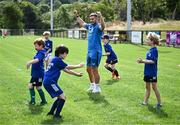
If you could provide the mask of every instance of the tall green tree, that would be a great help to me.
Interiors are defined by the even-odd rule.
[[[3,18],[4,28],[11,29],[22,29],[23,27],[23,26],[22,20],[23,14],[22,12],[18,6],[19,5],[14,4],[13,2],[9,2],[8,5],[7,3],[3,9]]]

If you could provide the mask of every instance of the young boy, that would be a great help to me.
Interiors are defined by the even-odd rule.
[[[144,60],[140,58],[136,61],[139,63],[143,63],[145,64],[144,69],[144,80],[146,84],[146,90],[143,103],[142,104],[142,105],[146,105],[148,104],[148,100],[150,96],[151,85],[155,93],[157,100],[158,103],[157,104],[155,107],[158,108],[162,107],[161,103],[161,99],[160,94],[157,87],[157,71],[158,55],[158,51],[156,47],[156,45],[159,45],[159,37],[154,33],[149,33],[147,37],[148,38],[147,45],[151,46],[151,49],[147,52],[146,57],[146,59]]]
[[[107,35],[105,35],[101,38],[103,39],[104,47],[105,52],[107,52],[102,56],[107,56],[106,62],[105,64],[105,68],[111,72],[112,74],[112,78],[117,80],[120,79],[119,73],[118,72],[115,68],[116,63],[118,63],[118,61],[117,57],[110,44],[109,43],[109,36]]]
[[[41,101],[40,105],[43,105],[47,103],[45,98],[44,93],[42,89],[42,83],[44,75],[44,66],[43,61],[44,63],[45,53],[46,51],[44,49],[44,45],[45,47],[43,39],[39,38],[34,41],[34,45],[37,52],[34,57],[34,59],[27,62],[27,69],[29,69],[32,64],[31,71],[31,79],[29,84],[29,88],[31,99],[32,100],[28,103],[34,105],[35,103],[35,92],[34,88],[35,86],[39,94],[42,101]]]
[[[53,115],[55,119],[56,118],[61,118],[60,114],[63,107],[66,99],[64,93],[60,87],[58,85],[58,80],[61,74],[61,70],[62,70],[67,73],[73,75],[80,77],[82,76],[82,73],[78,73],[71,70],[73,69],[80,68],[84,66],[84,64],[72,65],[68,65],[63,61],[67,56],[69,51],[68,48],[62,45],[61,45],[57,47],[55,51],[55,56],[49,64],[48,66],[48,70],[45,73],[43,84],[45,88],[52,98],[57,97],[57,98],[54,102],[48,114],[46,115]]]
[[[45,31],[43,34],[43,35],[45,39],[45,43],[46,57],[45,58],[46,68],[47,70],[47,67],[50,61],[53,49],[53,42],[48,38],[52,35],[51,34],[49,31]]]

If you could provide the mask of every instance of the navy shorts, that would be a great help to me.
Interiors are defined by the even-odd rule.
[[[144,81],[147,82],[151,83],[156,82],[157,82],[157,77],[148,76],[144,76]]]
[[[107,58],[106,62],[107,64],[111,64],[112,65],[118,63],[118,60],[117,59],[113,60],[108,60]]]
[[[44,84],[43,83],[44,87],[50,95],[52,98],[60,96],[62,93],[63,95],[63,92],[61,88],[60,88],[58,84],[52,81],[51,82],[47,84],[48,83]]]
[[[42,86],[42,84],[43,78],[39,78],[31,77],[30,82],[30,84],[31,82],[33,86]]]
[[[87,56],[87,61],[86,62],[88,67],[98,67],[100,63],[102,55],[102,53],[98,52],[91,52],[93,53],[88,53]]]

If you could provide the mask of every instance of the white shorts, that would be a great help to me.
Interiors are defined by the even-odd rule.
[[[48,53],[45,58],[45,61],[47,61],[51,59],[52,53]]]

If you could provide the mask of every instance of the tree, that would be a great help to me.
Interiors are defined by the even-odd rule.
[[[21,8],[24,14],[23,18],[24,28],[26,29],[30,29],[41,28],[39,27],[41,22],[40,17],[38,14],[38,8],[37,10],[36,6],[29,2],[22,2],[20,5]]]
[[[22,29],[23,27],[22,19],[23,15],[22,11],[20,9],[17,5],[12,2],[9,2],[3,9],[3,18],[4,28],[11,29]]]

